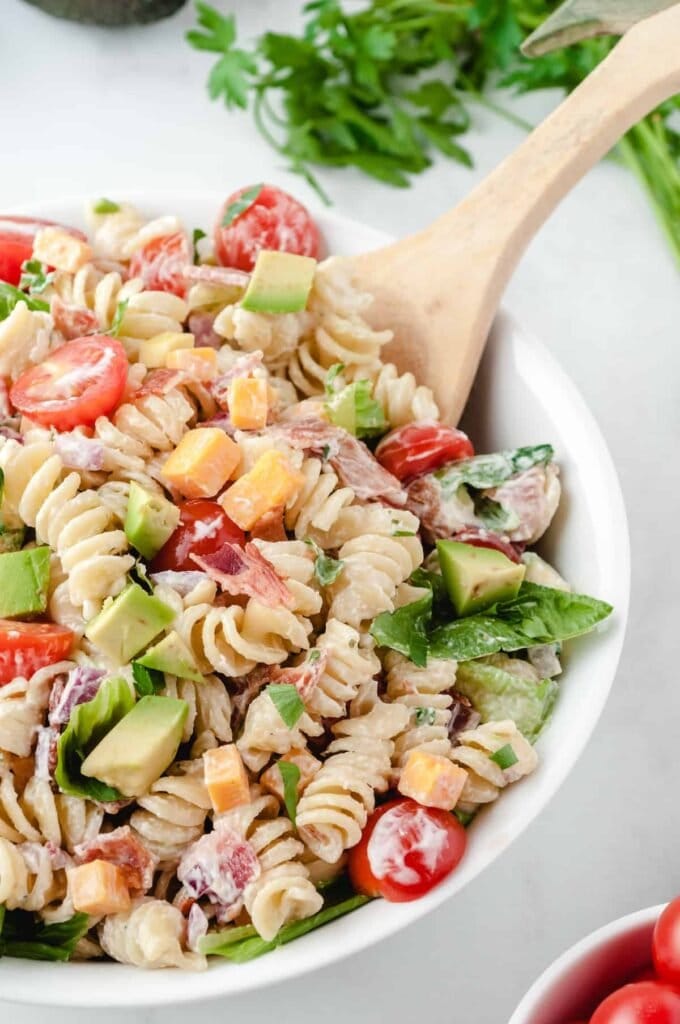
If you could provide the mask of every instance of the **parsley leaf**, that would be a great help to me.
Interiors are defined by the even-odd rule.
[[[119,212],[121,208],[119,204],[107,198],[102,197],[93,204],[92,209],[95,214],[101,215]]]
[[[492,754],[489,755],[489,759],[495,763],[503,770],[508,769],[518,762],[518,758],[511,744],[509,743],[500,748]]]
[[[165,685],[164,674],[158,670],[150,669],[134,660],[131,665],[134,684],[137,694],[141,697],[149,695],[159,695],[163,690]]]
[[[199,228],[194,228],[192,234],[193,258],[193,263],[197,265],[200,261],[200,257],[198,249],[198,243],[203,239],[207,237],[206,232]]]
[[[118,302],[114,316],[110,328],[106,333],[112,337],[118,337],[122,328],[125,314],[130,300],[126,299]]]
[[[415,710],[415,720],[417,726],[428,725],[434,725],[436,720],[436,709],[431,707],[417,707]]]
[[[284,790],[284,803],[290,820],[295,824],[298,799],[298,792],[297,788],[301,774],[299,766],[295,763],[284,760],[278,760],[278,768],[282,779]]]
[[[257,199],[263,187],[263,184],[256,184],[244,190],[239,197],[227,205],[222,220],[222,226],[227,227],[231,226],[237,218],[250,208]]]
[[[314,566],[314,572],[315,576],[322,586],[328,586],[335,582],[342,572],[344,567],[344,561],[333,558],[327,555],[313,539],[308,538],[304,541],[308,546],[312,547],[316,556]]]
[[[271,683],[266,687],[266,691],[276,708],[282,720],[288,729],[292,729],[296,724],[304,712],[305,708],[303,703],[295,686],[291,684],[279,684]]]
[[[24,302],[31,311],[49,312],[50,307],[47,301],[33,297],[5,282],[0,281],[0,322],[9,316],[20,301]]]
[[[20,289],[29,291],[31,295],[40,294],[51,284],[55,276],[54,272],[48,272],[45,264],[35,259],[31,259],[23,262],[21,269]]]

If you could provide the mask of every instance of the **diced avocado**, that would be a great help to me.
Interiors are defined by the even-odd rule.
[[[132,709],[101,741],[83,762],[81,773],[113,787],[127,797],[136,797],[146,792],[153,782],[161,776],[174,759],[182,738],[183,728],[188,712],[188,703],[183,700],[158,696],[144,696]]]
[[[255,312],[286,313],[298,312],[305,309],[317,265],[313,258],[280,251],[261,250],[258,254],[255,266],[247,289],[241,303],[244,309]]]
[[[463,616],[481,611],[497,602],[510,600],[516,597],[525,574],[525,566],[514,562],[498,550],[479,547],[451,540],[439,540],[437,544],[438,555],[443,577],[451,600],[458,615]]]
[[[0,554],[19,551],[23,546],[25,538],[25,528],[20,527],[15,529],[0,529]]]
[[[145,559],[152,559],[164,545],[179,524],[180,514],[179,508],[162,496],[149,493],[136,483],[131,482],[124,529],[129,542]]]
[[[170,607],[153,595],[147,593],[139,584],[130,583],[118,596],[105,604],[101,612],[87,624],[85,635],[117,664],[125,664],[150,643],[155,637],[172,623],[175,613]]]
[[[153,647],[149,648],[136,662],[147,668],[170,674],[182,678],[202,682],[204,677],[198,670],[192,653],[176,631],[172,631]]]
[[[0,554],[0,619],[42,612],[46,610],[50,575],[50,549],[46,546]]]

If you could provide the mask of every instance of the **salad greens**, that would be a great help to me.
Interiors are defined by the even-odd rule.
[[[23,291],[29,291],[32,296],[43,293],[46,289],[53,281],[55,276],[55,272],[48,272],[47,266],[37,259],[25,260],[21,268],[20,289]]]
[[[555,10],[552,0],[508,0],[502,4],[484,0],[344,0],[312,0],[304,6],[305,23],[301,34],[264,32],[248,50],[238,45],[235,19],[202,2],[196,2],[199,27],[186,34],[191,47],[217,55],[207,83],[211,100],[222,99],[229,109],[252,107],[255,124],[268,143],[327,200],[312,167],[352,167],[392,186],[408,187],[411,175],[426,170],[435,150],[468,167],[473,162],[460,140],[471,127],[470,108],[480,104],[526,129],[531,127],[498,99],[498,92],[524,93],[553,88],[569,93],[603,60],[617,40],[598,37],[530,60],[522,55],[519,44]],[[676,257],[680,260],[680,132],[675,122],[680,106],[680,95],[662,105],[626,134],[616,149],[617,158],[637,176],[646,192]]]
[[[417,666],[424,667],[427,663],[429,644],[427,628],[432,618],[433,595],[431,591],[415,601],[392,612],[385,612],[378,615],[372,624],[370,631],[379,646],[388,647],[401,653]]]
[[[381,403],[373,397],[373,384],[368,380],[358,380],[334,391],[332,384],[326,383],[326,397],[324,405],[329,418],[333,424],[346,430],[358,438],[368,438],[380,436],[386,432],[389,426]]]
[[[265,691],[269,696],[285,725],[291,730],[304,712],[304,705],[295,686],[288,683],[271,683],[266,687]]]
[[[70,795],[83,797],[102,802],[109,802],[121,799],[121,794],[114,788],[95,779],[84,776],[80,770],[86,758],[104,737],[134,707],[135,699],[125,679],[118,677],[104,680],[93,700],[77,705],[71,713],[68,725],[58,740],[58,756],[55,778],[62,792]]]
[[[344,565],[344,561],[332,557],[326,554],[320,546],[312,538],[307,538],[304,543],[312,548],[315,554],[314,573],[316,578],[322,586],[327,586],[333,583],[341,575]]]
[[[66,961],[70,959],[78,942],[89,930],[89,916],[84,913],[77,913],[64,922],[50,924],[46,924],[33,914],[22,910],[7,910],[4,906],[0,906],[0,956],[5,955],[20,958],[47,961]]]
[[[560,688],[554,679],[544,679],[539,682],[511,672],[485,661],[463,661],[458,667],[456,677],[456,689],[469,699],[480,714],[483,722],[512,719],[527,739],[533,743],[548,722]]]
[[[481,491],[498,486],[517,474],[524,472],[536,465],[545,465],[554,459],[554,448],[548,444],[539,445],[480,455],[449,465],[433,474],[439,482],[444,496],[455,494],[462,485]]]
[[[48,302],[42,299],[36,298],[5,282],[0,281],[0,322],[9,316],[20,301],[25,302],[30,311],[48,312],[50,307]]]
[[[155,669],[151,669],[135,661],[131,664],[134,686],[139,697],[161,694],[165,686],[165,680],[163,672]]]
[[[511,744],[508,743],[493,753],[489,755],[489,759],[495,763],[503,770],[508,769],[518,762],[518,758]]]
[[[297,788],[301,774],[300,769],[297,764],[282,759],[278,761],[278,766],[282,781],[284,790],[284,804],[290,820],[295,824],[298,799],[298,792]]]

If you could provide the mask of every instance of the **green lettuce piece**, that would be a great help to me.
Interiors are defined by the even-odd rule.
[[[372,392],[373,388],[370,380],[358,380],[335,392],[331,392],[326,399],[325,407],[331,420],[335,425],[343,428],[358,438],[367,438],[379,436],[385,433],[389,426],[381,403],[374,398]]]
[[[456,689],[469,699],[482,717],[483,722],[511,719],[528,740],[534,742],[547,723],[555,703],[559,689],[558,684],[550,679],[536,681],[505,670],[483,661],[468,661],[459,664],[456,675]]]
[[[46,924],[34,914],[19,910],[6,911],[4,907],[0,907],[0,956],[5,955],[25,959],[49,961],[66,961],[70,959],[78,942],[89,930],[89,919],[86,913],[76,913],[66,921],[53,924]]]
[[[434,475],[439,482],[445,497],[454,495],[462,485],[481,490],[497,486],[514,476],[531,468],[536,465],[549,463],[554,458],[554,449],[549,443],[535,446],[521,447],[516,449],[480,455],[453,464],[438,471]],[[487,509],[487,515],[492,514]]]
[[[36,311],[48,312],[50,307],[48,302],[28,295],[19,289],[3,281],[0,281],[0,321],[6,319],[11,313],[20,301],[25,302],[29,310]]]
[[[427,665],[428,641],[426,630],[432,615],[433,595],[431,591],[416,601],[402,607],[393,612],[385,612],[376,617],[369,630],[379,646],[389,647],[403,654],[416,665],[421,667]]]
[[[82,775],[81,768],[85,759],[103,738],[134,706],[135,700],[128,684],[123,678],[118,677],[103,681],[94,699],[73,708],[68,725],[58,740],[58,756],[55,778],[60,790],[67,794],[104,802],[116,801],[124,797],[116,789],[100,781]]]

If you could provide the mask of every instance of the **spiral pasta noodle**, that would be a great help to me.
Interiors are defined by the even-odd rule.
[[[29,911],[44,911],[49,907],[63,902],[66,896],[66,877],[63,869],[54,870],[51,854],[48,847],[35,842],[14,843],[0,836],[0,905],[6,906],[9,910],[18,909]]]
[[[153,899],[143,899],[135,902],[129,911],[107,916],[99,927],[99,936],[102,949],[113,959],[121,963],[147,969],[175,967],[192,970],[206,969],[206,960],[202,955],[186,950],[186,924],[179,910],[167,902]]]
[[[393,363],[382,364],[377,372],[365,375],[373,382],[373,397],[379,401],[391,428],[399,427],[412,422],[439,420],[440,413],[431,389],[423,385],[418,385],[412,373],[408,372],[400,374]]]
[[[187,703],[189,710],[182,739],[184,743],[192,742],[190,753],[191,758],[199,758],[204,751],[231,741],[232,737],[231,722],[231,702],[227,688],[219,677],[205,675],[200,683],[190,680],[166,676],[165,695],[181,699]]]
[[[458,735],[458,745],[453,748],[452,759],[467,771],[468,775],[457,807],[464,811],[473,812],[481,805],[495,801],[505,787],[531,773],[538,765],[538,757],[535,750],[518,729],[512,720],[496,722],[487,722],[473,730],[462,732]],[[507,745],[511,746],[517,761],[508,769],[501,769],[489,756]]]
[[[75,666],[72,661],[62,661],[37,670],[29,679],[19,677],[0,688],[0,749],[23,758],[29,755],[35,743],[37,731],[48,704],[51,686],[57,678],[66,674]]]
[[[52,334],[53,323],[52,318],[48,313],[30,310],[25,302],[18,302],[9,315],[0,322],[0,377],[15,379],[28,367],[39,363],[44,360],[56,343]]]
[[[286,586],[294,599],[290,609],[298,615],[309,617],[316,615],[321,611],[323,602],[322,597],[315,585],[314,564],[314,555],[311,547],[300,541],[284,541],[270,542],[255,540],[255,544],[280,577],[285,580]]]
[[[336,474],[318,458],[306,458],[302,464],[300,471],[305,481],[284,512],[286,529],[294,531],[296,538],[303,540],[309,537],[315,537],[319,532],[325,535],[331,530],[342,510],[354,502],[354,492],[348,487],[339,486],[339,481]]]
[[[130,820],[131,827],[143,843],[158,859],[161,866],[176,864],[184,850],[203,834],[206,819],[211,810],[211,804],[200,769],[201,765],[199,761],[175,765],[176,774],[166,774],[153,783],[148,792],[137,800],[139,809],[134,811]]]
[[[324,764],[306,788],[299,802],[296,819],[300,838],[318,858],[329,863],[337,861],[344,851],[358,844],[369,813],[374,810],[375,794],[385,792],[388,787],[395,737],[405,729],[409,716],[407,709],[400,704],[387,704],[380,701],[365,715],[340,721],[332,727],[335,738],[327,748]]]
[[[374,677],[380,670],[380,662],[370,646],[361,646],[361,636],[356,629],[336,619],[328,618],[325,629],[317,641],[317,646],[326,656],[326,663],[322,674],[306,703],[307,710],[314,718],[341,718],[346,712],[347,705],[355,698],[361,686]]]
[[[284,755],[297,748],[306,747],[306,737],[320,736],[323,732],[323,727],[310,716],[307,711],[303,712],[293,727],[289,728],[281,717],[277,708],[267,692],[261,692],[250,704],[247,711],[242,734],[236,742],[244,762],[251,771],[258,772],[262,770],[274,754]]]
[[[387,677],[387,695],[390,700],[403,705],[408,709],[410,717],[407,729],[395,739],[394,768],[402,768],[410,752],[415,749],[446,757],[451,756],[451,742],[449,737],[450,709],[453,699],[449,691],[455,686],[457,662],[430,658],[425,667],[418,667],[397,652],[389,652],[384,660]]]

